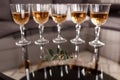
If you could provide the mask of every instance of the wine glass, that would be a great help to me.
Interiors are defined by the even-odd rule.
[[[63,43],[67,41],[66,39],[61,36],[61,28],[63,28],[59,25],[61,24],[66,20],[68,7],[67,4],[52,4],[51,9],[52,17],[54,22],[57,23],[57,28],[58,34],[56,38],[54,39],[53,40],[54,43]]]
[[[104,43],[99,40],[100,32],[100,26],[104,24],[107,20],[109,14],[110,6],[112,4],[90,4],[90,16],[92,23],[96,26],[95,29],[95,33],[96,37],[95,40],[89,42],[90,45],[95,47],[99,47],[105,45]]]
[[[23,26],[27,23],[28,23],[30,15],[30,4],[10,4],[12,15],[13,19],[16,24],[20,25],[21,38],[22,39],[17,42],[16,41],[16,45],[20,46],[24,46],[30,44],[31,42],[25,39],[24,35],[25,33],[24,34],[25,27]]]
[[[38,40],[35,41],[35,44],[41,45],[49,43],[49,41],[42,36],[42,35],[44,28],[44,24],[48,21],[49,17],[49,14],[50,4],[32,4],[32,13],[34,21],[38,24],[39,24],[38,29],[39,27],[39,32],[40,36]]]
[[[71,4],[70,7],[71,18],[72,20],[76,25],[75,28],[76,26],[76,37],[74,39],[70,40],[72,42],[70,43],[77,44],[81,44],[86,42],[84,40],[80,38],[80,34],[81,24],[82,23],[85,21],[87,15],[88,5],[89,4]]]

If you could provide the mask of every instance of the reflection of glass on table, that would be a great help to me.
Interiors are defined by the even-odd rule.
[[[103,80],[107,78],[103,77],[105,78],[102,77],[107,75],[106,74],[100,71],[98,71],[98,67],[99,55],[99,48],[101,47],[94,47],[95,59],[95,65],[94,63],[95,67],[93,68],[89,67],[85,67],[85,66],[81,64],[81,66],[76,65],[72,65],[72,69],[71,66],[68,64],[66,64],[64,60],[68,59],[69,58],[64,59],[65,55],[63,55],[64,53],[60,44],[58,44],[57,47],[57,52],[59,53],[54,54],[53,52],[52,55],[54,56],[49,57],[49,58],[54,60],[54,61],[56,60],[60,60],[56,63],[54,64],[58,64],[59,61],[59,65],[53,65],[49,66],[49,62],[48,58],[47,54],[45,52],[50,50],[48,49],[44,49],[46,48],[42,45],[41,47],[40,45],[40,57],[41,55],[40,59],[48,61],[48,67],[47,64],[44,68],[40,69],[39,68],[35,71],[34,72],[35,76],[33,77],[34,76],[30,76],[30,78],[31,80],[40,79],[42,80],[47,79],[45,80],[49,79],[47,80],[51,79],[56,78],[57,75],[57,78],[62,79],[69,79],[67,80],[71,79],[70,80],[73,78],[77,79],[75,80],[84,79],[100,80],[99,79],[101,80],[102,78]],[[79,52],[80,45],[75,45],[75,52],[77,52],[77,57],[72,57],[76,59],[77,58],[79,58],[80,50]],[[74,72],[74,77],[72,76],[73,77],[69,78],[72,74],[73,76],[73,74]],[[55,56],[57,57],[53,59],[53,57]],[[39,78],[38,75],[41,74],[41,75]],[[84,62],[84,61],[85,60],[81,61]],[[51,52],[49,55],[50,56]],[[31,73],[30,75],[32,75]],[[24,80],[23,78],[22,80]],[[39,64],[38,65],[39,67]],[[66,67],[67,66],[67,69]]]
[[[48,75],[49,71],[49,67],[50,68],[54,69],[52,70],[54,75],[51,77],[49,74],[48,77],[46,80],[51,80],[55,79],[60,80],[75,80],[73,79],[78,80],[82,79],[80,80],[96,80],[96,73],[95,75],[96,71],[93,69],[91,69],[84,67],[79,66],[73,65],[73,68],[72,69],[68,69],[71,71],[67,74],[65,73],[65,69],[63,68],[64,77],[61,77],[60,74],[60,67],[62,67],[60,66],[65,67],[65,65],[61,65],[61,66],[59,64],[58,66],[54,66],[48,67],[46,69]],[[31,75],[31,80],[45,80],[44,77],[44,69],[40,69],[36,71],[35,70],[36,77],[33,78]],[[103,80],[117,80],[108,75],[104,73],[103,72],[104,76],[104,79]],[[85,68],[86,74],[84,77],[83,74],[82,75],[81,70],[84,68]],[[80,79],[78,78],[77,74],[78,68],[79,67],[80,71]],[[19,80],[26,80],[26,78],[24,77],[21,79]],[[99,74],[102,72],[98,71],[96,72]],[[99,76],[98,75],[98,79],[101,80],[102,80]]]

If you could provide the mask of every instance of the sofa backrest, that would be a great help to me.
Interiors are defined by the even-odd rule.
[[[12,19],[10,11],[10,5],[8,4],[10,4],[9,0],[0,0],[0,21],[12,20],[10,19]]]
[[[53,0],[53,3],[85,3],[89,0]]]
[[[53,0],[10,0],[11,5],[12,4],[21,3],[19,4],[23,4],[32,3],[30,4],[37,3],[53,3]],[[32,11],[31,13],[30,18],[32,18]]]
[[[54,1],[52,0],[10,0],[10,3],[52,3]]]
[[[12,18],[10,8],[10,4],[21,3],[55,3],[53,4],[58,3],[89,3],[89,0],[1,0],[0,5],[0,12],[1,10],[0,15],[0,20],[12,20]]]
[[[51,3],[54,1],[50,0],[0,0],[0,21],[8,21],[12,20],[12,17],[10,9],[10,4],[21,3]]]

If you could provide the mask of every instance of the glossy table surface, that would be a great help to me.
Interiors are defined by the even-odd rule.
[[[100,71],[96,71],[96,70],[84,67],[72,65],[73,66],[67,65],[63,65],[61,66],[56,66],[48,67],[41,69],[38,70],[34,72],[34,77],[32,72],[31,74],[30,72],[30,80],[116,80],[115,78],[111,77],[112,76],[105,74],[107,73],[101,73]],[[61,75],[61,67],[63,70],[63,75]],[[26,80],[26,77],[24,77],[20,80]],[[46,69],[46,72],[43,70]],[[50,72],[51,69],[52,75]],[[45,75],[46,73],[46,77]]]
[[[25,69],[28,69],[29,71],[29,57],[31,57],[34,58],[34,56],[33,57],[31,56],[33,55],[35,55],[37,53],[40,54],[36,57],[40,58],[37,60],[48,60],[46,61],[50,60],[49,61],[54,57],[51,57],[51,54],[48,53],[50,53],[49,50],[51,50],[55,53],[53,53],[54,55],[59,54],[58,48],[60,51],[61,49],[61,53],[62,51],[69,57],[65,58],[59,58],[59,55],[58,58],[54,59],[51,60],[62,59],[63,59],[67,60],[68,58],[73,59],[78,57],[78,54],[82,54],[84,50],[85,52],[86,50],[86,46],[85,48],[86,44],[88,47],[88,42],[87,42],[84,44],[79,45],[75,45],[70,43],[71,35],[67,35],[69,34],[69,30],[68,32],[66,31],[64,31],[63,34],[68,33],[65,35],[63,35],[68,37],[68,41],[66,43],[62,44],[56,44],[52,43],[51,39],[50,42],[51,43],[44,45],[35,45],[33,40],[32,43],[33,41],[33,43],[27,46],[19,47],[21,49],[22,53],[24,53]],[[89,68],[93,68],[89,70],[92,70],[93,76],[94,78],[94,70],[97,70],[99,66],[98,64],[99,60],[99,48],[91,47],[93,52],[94,53],[95,53],[94,55],[84,60],[82,60],[82,65],[80,62],[80,68],[81,70],[81,66],[85,66],[85,67],[83,67],[87,70]],[[35,76],[35,80],[36,80],[37,76],[38,75],[38,80],[40,76],[38,74],[35,73],[37,73],[42,74],[41,72],[43,72],[44,68],[43,69],[39,69],[34,71],[36,78]],[[53,68],[53,72],[54,71],[56,75],[57,73],[59,78],[59,73],[56,72],[59,72],[59,68],[58,70],[59,66],[57,65],[53,67],[52,66],[51,68]],[[37,36],[35,33],[34,35],[30,35],[30,38],[28,35],[28,39],[31,39],[32,41],[33,37],[35,41],[38,37],[38,33]],[[72,74],[73,71],[76,75],[75,76],[77,75],[77,69],[76,67],[78,66],[75,66],[75,68],[69,70],[72,71],[70,75]],[[104,78],[102,79],[106,79],[106,77],[109,79],[107,80],[114,80],[114,78],[113,78],[108,75],[104,73],[104,74],[108,76],[104,76],[103,76]],[[49,39],[50,38],[54,39],[52,38],[56,36],[51,34],[53,33],[50,33],[50,34],[46,36],[46,39],[49,35]],[[89,66],[87,66],[85,65],[89,64],[89,62],[91,62],[93,61],[93,62],[92,66],[91,63],[90,64]],[[34,80],[34,78],[32,78],[31,74],[29,78]],[[44,74],[43,77],[40,77],[44,80]],[[34,49],[34,54],[32,53],[32,49],[33,51]],[[88,62],[87,64],[85,61],[88,60]],[[57,64],[62,64],[58,62]],[[48,66],[47,71],[49,68],[51,67],[49,67]],[[32,54],[32,55],[31,54],[30,56],[30,51]],[[15,43],[15,39],[13,42]],[[54,77],[49,78],[51,79]],[[66,76],[62,77],[63,78]],[[81,77],[82,78],[83,80],[83,77]],[[67,79],[62,79],[65,80]],[[95,62],[94,60],[95,58]],[[82,76],[82,74],[80,75]],[[39,50],[39,53],[38,52]],[[28,76],[28,73],[27,74]],[[74,79],[74,76],[73,77]],[[76,78],[77,80],[77,77]]]

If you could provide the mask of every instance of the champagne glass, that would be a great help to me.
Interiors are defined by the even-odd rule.
[[[100,32],[100,26],[104,24],[107,20],[110,8],[110,5],[112,4],[90,4],[90,16],[92,23],[96,26],[95,29],[95,33],[96,37],[95,40],[89,42],[90,45],[95,47],[99,47],[105,45],[104,43],[99,40]]]
[[[67,41],[66,39],[61,36],[61,28],[63,28],[59,25],[61,24],[66,20],[68,7],[67,8],[67,4],[52,4],[51,13],[52,13],[52,17],[54,22],[57,23],[57,28],[58,34],[56,38],[54,39],[53,40],[54,43],[63,43]]]
[[[30,15],[30,4],[10,4],[12,15],[13,19],[16,24],[20,25],[21,38],[22,39],[17,42],[16,41],[16,45],[21,46],[27,45],[31,43],[31,42],[25,39],[24,34],[25,27],[23,26],[27,23],[28,23]]]
[[[80,38],[80,34],[81,24],[82,23],[85,21],[87,15],[88,5],[89,4],[71,4],[70,7],[71,18],[72,20],[76,25],[75,28],[76,26],[76,37],[74,39],[70,40],[72,42],[70,43],[77,44],[81,44],[86,42],[84,40]]]
[[[40,36],[38,40],[35,41],[35,44],[41,45],[49,43],[49,41],[42,36],[42,35],[44,28],[44,24],[48,21],[49,17],[49,13],[50,5],[48,4],[32,4],[32,12],[34,21],[38,24],[39,24],[38,29],[39,27],[39,32]]]

